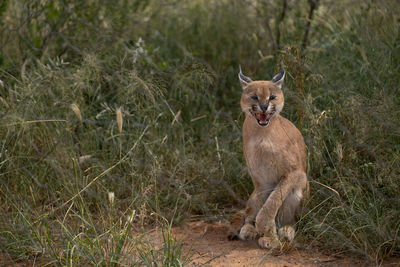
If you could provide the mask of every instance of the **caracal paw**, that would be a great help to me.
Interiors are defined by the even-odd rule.
[[[263,236],[258,239],[258,243],[261,248],[270,249],[274,249],[280,247],[281,244],[276,236],[271,237],[269,236]]]
[[[275,236],[277,235],[276,230],[276,226],[274,221],[273,220],[267,221],[269,220],[256,220],[255,227],[256,231],[261,235],[268,236]]]
[[[242,240],[254,240],[257,238],[258,234],[254,226],[250,224],[246,223],[241,229],[239,234],[239,238]]]
[[[282,227],[278,230],[278,235],[280,239],[280,240],[285,241],[289,241],[289,242],[293,241],[293,240],[295,236],[295,229],[291,226],[287,225]]]

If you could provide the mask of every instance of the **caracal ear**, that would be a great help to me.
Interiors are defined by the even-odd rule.
[[[240,70],[238,74],[239,80],[241,84],[243,89],[248,85],[248,83],[252,82],[251,78],[247,77],[248,76],[243,75],[240,64],[239,66],[239,70]]]
[[[282,70],[277,74],[273,77],[271,81],[276,84],[279,88],[282,88],[283,83],[285,75],[285,72],[283,62],[281,62],[281,64]]]

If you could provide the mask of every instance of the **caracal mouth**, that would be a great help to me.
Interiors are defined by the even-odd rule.
[[[251,114],[254,116],[258,123],[261,127],[265,127],[268,126],[270,121],[274,114],[274,112],[266,113],[260,112],[256,112],[252,111]]]

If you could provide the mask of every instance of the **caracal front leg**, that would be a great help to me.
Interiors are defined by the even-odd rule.
[[[266,248],[274,248],[280,245],[280,244],[276,229],[275,218],[277,214],[279,209],[291,190],[295,187],[299,186],[299,182],[301,183],[305,174],[302,172],[296,172],[289,173],[289,174],[280,181],[276,187],[271,193],[256,216],[255,226],[257,231],[261,237],[259,238],[258,242],[261,247]]]
[[[305,173],[301,182],[298,182],[286,198],[279,209],[275,220],[279,228],[278,233],[280,240],[289,241],[289,242],[293,241],[296,232],[295,227],[297,219],[300,216],[302,203],[303,201],[305,191],[307,191],[308,183],[307,178]]]
[[[258,237],[258,233],[254,225],[255,219],[264,202],[266,198],[267,193],[266,191],[262,192],[257,192],[259,191],[254,190],[249,199],[246,206],[245,213],[245,219],[244,224],[240,230],[239,237],[240,239],[245,240],[253,240],[257,238]]]

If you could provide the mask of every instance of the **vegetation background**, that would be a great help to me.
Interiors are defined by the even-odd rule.
[[[311,197],[300,221],[298,238],[303,243],[341,252],[352,251],[376,262],[400,254],[400,7],[397,0],[234,0],[141,0],[89,1],[43,0],[22,1],[2,0],[0,5],[0,250],[4,257],[23,262],[35,260],[54,265],[183,265],[190,262],[190,255],[182,254],[181,243],[170,236],[170,226],[192,218],[226,219],[243,204],[252,189],[241,150],[241,126],[243,119],[239,105],[241,90],[237,77],[239,63],[247,75],[255,79],[270,79],[279,69],[279,62],[283,59],[288,73],[284,90],[286,102],[283,114],[300,128],[308,146],[308,173],[311,185]],[[132,233],[148,226],[160,225],[164,229],[164,246],[159,250]]]

